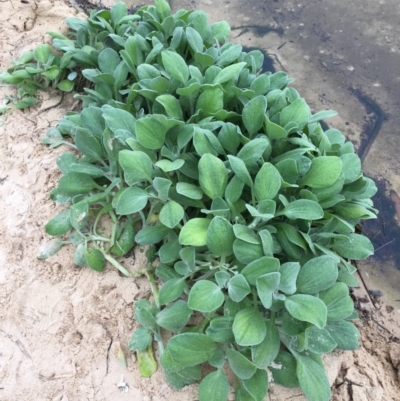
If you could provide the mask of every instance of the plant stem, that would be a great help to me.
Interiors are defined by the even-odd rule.
[[[123,274],[127,277],[129,277],[131,273],[118,262],[112,257],[104,252],[103,252],[105,259],[115,267]]]
[[[143,271],[150,284],[154,299],[155,303],[155,304],[159,310],[160,309],[159,294],[159,292],[157,284],[155,279],[152,273],[149,269],[147,269]]]

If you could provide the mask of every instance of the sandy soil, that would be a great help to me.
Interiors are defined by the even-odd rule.
[[[61,100],[59,93],[41,93],[41,102],[28,111],[11,110],[1,119],[0,133],[0,399],[6,401],[79,401],[83,400],[192,401],[197,399],[197,386],[190,386],[179,392],[173,390],[164,382],[162,372],[158,372],[150,379],[140,378],[134,354],[127,349],[127,342],[134,328],[133,305],[136,299],[150,296],[146,281],[122,277],[111,267],[101,274],[74,266],[72,259],[72,249],[65,248],[57,255],[45,261],[36,259],[38,247],[47,240],[43,225],[59,210],[49,198],[49,192],[56,184],[59,175],[55,163],[56,158],[64,149],[49,150],[40,143],[47,129],[56,124],[66,111],[76,106],[72,97],[66,96],[58,107],[47,109]],[[362,347],[354,352],[336,352],[325,359],[335,401],[400,401],[400,346],[398,341],[400,320],[398,311],[376,299],[375,306],[361,288],[355,295],[370,302],[359,304],[366,309],[358,325],[362,334]],[[23,52],[48,39],[45,32],[49,30],[65,30],[64,19],[77,13],[62,1],[52,0],[0,0],[0,70],[4,69]],[[271,383],[269,401],[304,400],[299,390],[288,391]],[[141,267],[140,251],[123,262],[132,272]],[[13,88],[0,87],[0,99],[13,95]],[[117,356],[123,350],[128,367],[123,366]]]

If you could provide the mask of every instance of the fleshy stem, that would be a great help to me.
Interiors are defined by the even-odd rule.
[[[131,273],[118,262],[112,257],[108,254],[104,252],[103,253],[103,254],[106,260],[119,270],[119,271],[127,277],[129,277]]]

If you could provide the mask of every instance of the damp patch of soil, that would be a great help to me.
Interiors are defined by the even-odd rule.
[[[48,239],[44,231],[44,224],[60,210],[49,198],[49,192],[56,184],[59,174],[54,161],[63,149],[48,149],[41,144],[41,138],[68,110],[79,109],[79,104],[71,97],[55,93],[40,93],[40,102],[27,111],[11,110],[1,117],[0,140],[0,399],[5,401],[28,400],[59,401],[87,400],[192,401],[197,399],[197,385],[192,385],[178,392],[173,390],[166,384],[160,370],[150,379],[140,378],[135,355],[126,348],[135,324],[132,318],[135,300],[150,296],[149,286],[145,280],[121,277],[115,269],[108,268],[101,274],[73,265],[73,249],[64,248],[56,255],[45,261],[37,260],[37,248]],[[400,349],[398,341],[400,320],[399,305],[385,305],[383,296],[374,305],[365,290],[361,289],[353,296],[360,306],[361,318],[358,323],[361,333],[361,348],[354,352],[338,351],[324,358],[335,401],[399,401]],[[65,31],[64,19],[69,16],[83,15],[62,1],[54,0],[1,0],[0,27],[0,71],[4,69],[23,52],[47,40],[46,30]],[[268,399],[272,401],[285,400],[300,401],[304,399],[299,390],[287,390],[271,383]],[[123,262],[133,272],[144,265],[143,254],[138,249]],[[16,95],[11,87],[0,87],[0,98]],[[117,359],[122,350],[126,359],[126,368]],[[234,399],[232,384],[230,400]]]

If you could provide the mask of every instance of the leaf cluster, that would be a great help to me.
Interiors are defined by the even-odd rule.
[[[70,30],[67,36],[52,33],[53,45],[63,56],[54,55],[45,44],[16,64],[1,80],[20,85],[52,78],[60,90],[73,90],[74,79],[86,79],[85,92],[75,95],[83,104],[82,113],[69,112],[47,135],[43,142],[53,147],[65,143],[78,151],[64,153],[56,160],[62,175],[50,198],[67,207],[46,224],[46,233],[56,237],[41,252],[41,259],[54,254],[66,243],[76,244],[75,263],[101,272],[109,261],[125,275],[130,273],[116,260],[137,245],[148,246],[149,267],[144,271],[152,286],[154,303],[144,300],[136,302],[135,318],[140,325],[129,342],[130,349],[145,353],[155,339],[160,344],[161,362],[168,384],[178,389],[201,379],[201,365],[206,362],[216,369],[200,381],[199,400],[226,401],[230,387],[224,370],[227,364],[236,376],[236,400],[263,400],[268,390],[267,367],[275,382],[290,387],[301,387],[309,401],[330,400],[330,390],[320,356],[337,348],[351,350],[358,346],[358,331],[351,321],[358,318],[348,288],[357,285],[350,259],[360,260],[374,253],[370,240],[355,231],[359,221],[376,217],[371,198],[377,190],[373,181],[363,176],[360,159],[338,129],[323,130],[319,121],[337,114],[330,110],[312,114],[307,102],[289,84],[293,81],[283,72],[260,72],[264,56],[258,51],[244,52],[241,45],[229,43],[230,26],[224,21],[210,24],[205,12],[180,10],[172,16],[167,1],[155,0],[155,6],[145,6],[129,16],[123,3],[118,3],[110,10],[92,11],[88,20],[66,19]],[[164,350],[162,329],[174,333]],[[100,227],[105,218],[110,224],[109,234]]]

